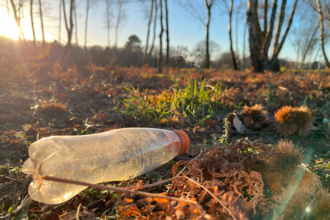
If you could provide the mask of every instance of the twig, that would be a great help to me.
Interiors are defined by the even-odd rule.
[[[216,200],[222,205],[224,209],[226,209],[227,212],[231,215],[234,220],[238,220],[237,219],[227,207],[223,204],[221,200],[220,200],[210,191],[205,187],[197,182],[186,176],[184,177],[186,178],[197,185],[201,187],[206,191]]]
[[[12,205],[12,207],[15,207],[16,205],[17,198],[16,194],[16,190],[18,181],[18,177],[19,173],[17,170],[16,176],[16,180],[14,190],[14,194],[13,192],[14,199]]]
[[[107,186],[93,184],[79,181],[70,180],[66,179],[44,175],[40,177],[45,180],[57,182],[72,184],[84,186],[91,187],[101,190],[109,190],[117,192],[133,194],[139,195],[147,197],[162,198],[179,202],[183,202],[199,206],[199,208],[200,208],[202,212],[203,210],[197,202],[190,200],[173,197],[166,196],[157,194],[148,193],[139,191],[135,191],[122,188],[111,187]]]
[[[174,177],[177,177],[182,174],[187,167],[187,165],[183,166],[185,167]],[[199,158],[201,155],[203,151],[202,147],[200,153],[197,157],[196,157],[190,161],[188,162],[191,162]]]
[[[143,189],[149,188],[159,185],[166,183],[178,178],[183,178],[181,177],[177,176],[175,177],[163,180],[150,184],[143,185],[142,188]],[[136,187],[134,187],[124,187],[124,189],[132,189]]]
[[[76,218],[76,220],[79,220],[79,212],[82,204],[80,203],[77,209]]]
[[[15,180],[15,179],[11,181],[6,183],[0,184],[0,189],[1,189],[6,186],[12,184]]]

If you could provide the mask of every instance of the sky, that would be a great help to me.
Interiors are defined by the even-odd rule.
[[[178,0],[168,0],[170,41],[171,47],[186,46],[191,50],[199,42],[205,39],[205,28],[204,24],[194,17],[183,7],[177,3]],[[146,44],[147,24],[146,12],[150,9],[137,0],[128,0],[132,2],[125,4],[124,7],[127,15],[119,30],[118,39],[118,46],[124,46],[129,36],[135,34],[141,39],[143,47]],[[104,0],[99,0],[89,11],[87,46],[92,46],[96,45],[107,46],[107,30],[105,22],[105,5]],[[216,58],[221,53],[229,51],[228,20],[228,13],[218,6],[214,6],[212,13],[212,17],[210,27],[210,39],[218,44],[220,48],[211,58]],[[58,40],[59,26],[59,1],[45,0],[43,8],[46,32],[46,40],[51,41]],[[8,17],[7,11],[5,7],[0,7],[0,19],[7,22],[0,22],[0,35],[6,35],[13,38],[17,38],[17,29],[12,14]],[[86,0],[77,0],[77,15],[78,43],[81,47],[84,42],[85,20]],[[293,47],[289,36],[286,41],[280,54],[280,58],[285,58],[291,60],[296,60],[296,53]],[[246,19],[245,14],[241,14],[238,20],[238,43],[240,54],[242,53],[243,43],[243,35]],[[22,22],[25,38],[32,39],[32,33],[30,23],[30,18],[28,15],[29,6],[27,4],[24,8],[26,16]],[[38,5],[35,5],[36,12],[34,16],[37,39],[41,39],[40,23],[37,9]],[[62,16],[61,35],[62,43],[64,43],[67,37],[64,25],[63,14]],[[205,7],[202,0],[194,0],[200,3],[197,8],[201,14],[205,13]],[[115,31],[113,27],[110,32],[111,47],[114,45],[115,37]],[[235,41],[235,14],[234,12],[232,24],[234,41]],[[159,45],[159,25],[158,23],[156,45]],[[116,4],[112,4],[112,10],[114,14],[118,9]],[[246,50],[248,55],[248,38],[246,38]],[[73,36],[73,43],[75,43],[75,33]],[[163,39],[165,45],[165,33]]]

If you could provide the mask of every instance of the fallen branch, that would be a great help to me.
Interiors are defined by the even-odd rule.
[[[179,202],[182,202],[190,204],[195,205],[200,209],[201,213],[205,214],[205,213],[201,206],[195,201],[190,200],[181,198],[171,197],[158,194],[155,194],[138,191],[128,190],[130,189],[112,187],[99,185],[84,182],[71,180],[67,179],[44,175],[40,177],[42,179],[50,181],[65,183],[78,185],[90,187],[101,190],[111,190],[111,191],[124,193],[133,194],[139,195],[147,197],[162,198]]]

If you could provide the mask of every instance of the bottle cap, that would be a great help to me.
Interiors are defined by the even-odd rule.
[[[179,155],[184,153],[187,152],[188,149],[190,145],[190,141],[189,137],[186,132],[185,132],[181,130],[176,130],[172,131],[175,132],[179,138],[181,143]]]

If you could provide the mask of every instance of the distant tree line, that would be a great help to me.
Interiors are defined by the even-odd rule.
[[[66,32],[65,45],[62,51],[61,57],[71,56],[76,63],[81,59],[82,53],[84,59],[90,58],[97,63],[109,62],[113,64],[127,66],[136,66],[149,65],[157,68],[160,73],[164,67],[175,65],[184,65],[208,68],[220,65],[219,60],[226,60],[228,66],[236,70],[243,69],[251,65],[255,71],[262,72],[266,70],[278,71],[280,67],[279,56],[285,42],[289,39],[297,54],[296,62],[301,67],[306,67],[305,63],[314,63],[320,51],[326,67],[330,69],[330,65],[325,47],[330,37],[330,0],[294,0],[290,1],[284,0],[242,0],[171,0],[186,9],[189,14],[205,26],[205,39],[197,45],[198,49],[183,56],[170,46],[170,28],[168,0],[139,0],[145,9],[147,30],[145,43],[142,43],[138,37],[134,35],[130,36],[125,46],[121,48],[117,47],[118,32],[126,17],[126,4],[137,1],[129,0],[59,0],[58,17],[59,21],[58,28],[59,32],[58,47],[62,48],[61,29],[61,22],[63,17]],[[35,25],[35,20],[39,19],[42,36],[42,43],[45,47],[45,36],[44,13],[47,3],[43,0],[0,0],[2,6],[7,7],[8,13],[12,12],[17,26],[20,30],[19,39],[23,42],[22,45],[27,45],[22,29],[21,22],[27,12],[23,8],[28,8],[33,36],[33,45],[36,46]],[[105,21],[107,32],[108,47],[104,50],[96,46],[87,48],[88,36],[88,25],[89,11],[95,4],[104,4]],[[214,44],[210,39],[210,25],[216,18],[213,14],[225,12],[228,16],[228,26],[229,46],[219,59],[211,59],[212,52],[219,54],[220,48],[214,52]],[[77,25],[77,5],[86,4],[85,17],[85,29],[84,44],[81,50],[78,44]],[[239,26],[244,28],[242,52],[239,50],[238,35]],[[110,46],[110,34],[112,28],[115,32],[114,46]],[[159,24],[160,32],[156,34],[156,28]],[[75,36],[76,45],[72,45],[72,41]],[[158,40],[158,46],[154,46]],[[194,63],[188,61],[194,59]]]

